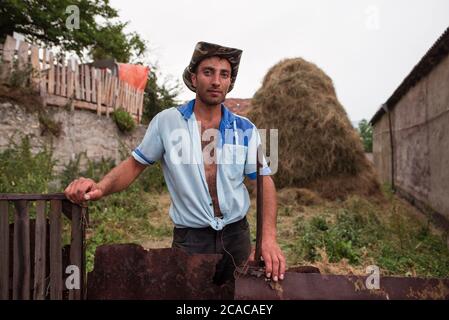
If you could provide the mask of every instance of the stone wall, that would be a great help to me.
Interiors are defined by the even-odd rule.
[[[62,131],[60,137],[55,137],[48,133],[42,135],[42,129],[36,112],[28,112],[21,106],[8,102],[1,102],[0,107],[0,150],[4,150],[8,146],[11,139],[18,143],[24,135],[29,135],[33,151],[37,151],[43,144],[52,144],[54,149],[54,157],[57,161],[56,171],[60,172],[68,162],[82,152],[86,152],[87,157],[91,160],[99,160],[103,157],[114,159],[117,163],[121,160],[120,151],[130,153],[140,142],[146,131],[146,125],[140,125],[130,134],[124,134],[120,132],[112,118],[108,118],[86,110],[78,110],[71,112],[63,108],[49,106],[47,110],[52,119],[62,124]]]

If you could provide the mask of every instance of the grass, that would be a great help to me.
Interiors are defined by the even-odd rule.
[[[383,275],[438,277],[449,277],[449,253],[446,241],[448,235],[433,228],[427,219],[409,204],[395,196],[386,186],[382,200],[353,196],[344,201],[312,201],[308,204],[295,202],[295,199],[280,203],[278,210],[278,240],[287,258],[288,266],[311,265],[319,267],[322,273],[347,274],[365,274],[366,267],[373,264],[379,266]],[[87,229],[87,269],[92,270],[95,250],[99,245],[114,243],[138,243],[146,248],[167,247],[171,244],[172,226],[168,213],[170,202],[159,164],[147,169],[131,187],[122,192],[89,204],[89,223]],[[82,153],[68,164],[61,174],[56,175],[53,170],[56,163],[52,157],[51,148],[43,146],[38,151],[32,152],[29,140],[25,137],[20,143],[0,152],[0,192],[16,192],[43,193],[60,191],[53,182],[57,178],[63,187],[76,177],[83,176],[98,180],[116,164],[111,160],[91,161]],[[255,198],[248,215],[251,226],[252,238],[255,241]],[[82,170],[79,165],[84,161],[87,167]],[[286,190],[279,190],[280,195]]]
[[[328,202],[318,205],[303,208],[299,210],[290,208],[288,215],[282,215],[282,205],[278,221],[280,242],[290,266],[307,264],[319,267],[323,273],[348,274],[346,273],[364,274],[367,266],[372,265],[378,265],[384,275],[419,276],[430,277],[449,277],[449,253],[446,241],[448,235],[435,229],[411,206],[395,196],[386,195],[385,200],[381,202],[354,196],[342,202]]]

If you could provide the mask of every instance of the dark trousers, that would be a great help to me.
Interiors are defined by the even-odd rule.
[[[234,274],[235,266],[241,266],[245,264],[251,252],[251,245],[249,225],[246,217],[241,220],[225,226],[222,230],[217,231],[210,227],[204,228],[174,228],[173,233],[173,240],[172,247],[182,249],[191,254],[222,254],[223,256],[217,265],[216,273],[214,278],[214,282],[220,285],[229,280],[234,279]]]

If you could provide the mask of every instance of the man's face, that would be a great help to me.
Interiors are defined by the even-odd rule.
[[[192,82],[196,89],[197,98],[201,100],[206,106],[214,106],[220,104],[224,101],[230,85],[231,83],[231,66],[228,60],[218,57],[210,57],[201,61],[196,70],[196,73],[192,75]]]

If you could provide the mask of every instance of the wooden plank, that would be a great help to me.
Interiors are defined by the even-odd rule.
[[[3,56],[3,62],[7,62],[12,63],[13,61],[14,54],[16,49],[16,44],[17,40],[14,38],[8,35],[6,38],[5,43],[3,47],[2,58]]]
[[[131,85],[128,85],[129,89],[129,102],[130,110],[130,114],[134,114],[134,90]]]
[[[111,77],[108,71],[107,70],[103,70],[103,75],[101,87],[102,87],[102,105],[107,105],[108,98],[107,93],[110,80],[111,82]]]
[[[122,84],[121,80],[118,80],[118,82],[117,97],[116,102],[117,108],[120,108],[121,106],[121,102],[122,90],[123,92],[122,88]]]
[[[0,200],[31,200],[29,201],[36,200],[65,200],[66,198],[64,194],[65,193],[55,193],[43,194],[39,194],[25,193],[27,194],[19,193],[0,193]]]
[[[125,84],[125,109],[128,113],[129,111],[129,86],[126,82]]]
[[[62,107],[66,106],[69,102],[69,98],[65,97],[57,96],[52,95],[54,96],[48,96],[46,100],[47,105],[52,105]],[[88,110],[97,111],[98,108],[96,103],[95,105],[94,103],[74,99],[72,102],[75,108]],[[1,199],[1,194],[0,197]]]
[[[107,104],[107,93],[108,83],[110,80],[110,76],[109,72],[105,71],[104,76],[104,80],[102,84],[102,102],[103,104]]]
[[[93,67],[91,67],[91,79],[92,97],[91,101],[94,103],[96,103],[97,99],[96,93],[96,89],[97,83],[96,84],[97,73],[97,69]]]
[[[97,104],[94,104],[90,102],[75,100],[75,106],[76,108],[89,110],[96,111],[98,109]]]
[[[61,220],[61,215],[62,207],[61,200],[51,200],[50,203],[50,300],[62,300],[62,291],[63,287],[62,278],[62,257]]]
[[[2,70],[1,79],[2,81],[6,81],[8,80],[13,67],[13,61],[16,45],[16,39],[10,36],[7,36],[3,47],[2,58]]]
[[[116,89],[116,78],[115,76],[111,76],[111,91],[109,95],[109,108],[110,106],[113,111],[114,109],[114,97]]]
[[[68,98],[73,99],[74,97],[74,72],[72,66],[73,59],[71,57],[68,61],[67,68],[67,97],[70,97]],[[73,102],[71,105],[71,109],[73,112]]]
[[[117,97],[118,81],[117,77],[113,77],[112,80],[112,87],[111,98],[112,96],[111,104],[114,111],[117,109]]]
[[[80,98],[81,100],[85,100],[85,70],[84,65],[81,64],[79,67],[80,71],[80,89],[81,94]]]
[[[132,111],[133,115],[136,115],[137,113],[137,92],[135,88],[133,88],[132,93],[133,91],[132,96]]]
[[[75,97],[77,100],[81,99],[81,94],[80,81],[80,77],[79,66],[77,61],[75,58],[74,63],[74,81],[75,93]]]
[[[8,209],[8,201],[0,201],[0,258],[0,300],[9,300],[9,232]]]
[[[140,121],[139,123],[143,122],[142,121],[143,115],[143,111],[145,100],[145,96],[144,92],[141,92],[140,110],[140,117],[139,121]]]
[[[42,64],[42,65],[40,73],[40,96],[46,96],[47,92],[48,70],[47,72],[47,52],[45,48],[43,49]]]
[[[85,276],[86,278],[86,241],[85,243],[86,235],[86,226],[88,225],[89,221],[88,212],[88,208],[86,207],[82,207],[81,210],[81,229],[82,235],[81,233],[82,239],[82,255],[80,275],[81,285],[81,295],[82,293],[81,299],[87,299],[87,282]]]
[[[88,65],[84,65],[85,87],[86,91],[85,92],[85,100],[89,102],[91,101],[91,80],[90,82],[91,77],[91,73],[90,68]]]
[[[48,94],[55,94],[55,74],[54,57],[52,52],[50,50],[48,61],[49,65],[48,82],[48,86],[47,90]]]
[[[137,124],[140,124],[140,115],[141,109],[140,105],[141,97],[140,91],[138,92],[137,107],[137,120],[136,118]]]
[[[111,90],[109,96],[109,101],[108,105],[113,111],[114,109],[115,96],[116,92],[117,88],[116,89],[117,82],[117,78],[113,76],[111,78]]]
[[[42,60],[41,70],[46,70],[48,67],[47,49],[45,48],[43,48],[42,53],[42,58],[41,62]]]
[[[128,99],[129,109],[129,113],[132,114],[133,114],[133,88],[128,84],[129,95]]]
[[[128,96],[127,83],[124,83],[123,86],[124,90],[122,106],[126,112],[127,110],[128,112],[127,98]]]
[[[132,104],[132,88],[128,83],[128,109],[128,111],[131,115],[133,111]]]
[[[28,67],[29,61],[28,62],[29,54],[28,55],[29,48],[29,44],[23,41],[20,41],[18,51],[18,65],[17,65],[19,70],[24,70]]]
[[[82,216],[81,207],[72,204],[71,234],[70,257],[70,264],[79,267],[80,275],[81,276],[83,268],[82,262],[83,240],[82,220]],[[69,300],[81,300],[81,287],[79,289],[71,289],[69,292]],[[80,276],[80,285],[81,285],[82,281]]]
[[[30,240],[29,219],[26,200],[19,200],[14,203],[16,209],[14,223],[14,237],[13,272],[13,300],[29,300],[30,296]]]
[[[97,88],[97,114],[100,115],[101,115],[101,111],[102,97],[102,88],[101,83],[99,79],[97,79],[97,84],[96,82]]]
[[[56,61],[55,68],[55,92],[53,92],[57,95],[61,95],[61,73],[60,64],[56,56],[55,58],[55,63]]]
[[[115,85],[116,77],[114,77],[111,73],[108,86],[108,96],[107,105],[110,107],[112,107],[113,97],[115,89]]]
[[[65,97],[67,96],[66,79],[66,67],[65,58],[66,57],[62,56],[61,61],[61,90],[60,95]]]
[[[113,82],[113,76],[110,74],[108,74],[107,88],[106,91],[106,99],[105,103],[106,109],[106,116],[109,117],[109,107],[111,104],[111,93],[113,90],[113,86],[112,88]]]
[[[36,223],[35,232],[34,265],[34,281],[33,300],[45,300],[46,278],[46,223],[45,210],[46,202],[42,200],[36,201]]]
[[[137,98],[137,93],[135,88],[132,88],[132,114],[135,115],[137,114],[137,100],[136,102]]]
[[[122,82],[122,91],[121,106],[125,111],[126,109],[126,96],[127,92],[126,87],[126,83]]]
[[[41,71],[39,59],[39,48],[36,46],[31,46],[31,66],[32,70],[31,77],[31,83],[33,90],[38,91],[39,91],[40,85],[40,71]]]

